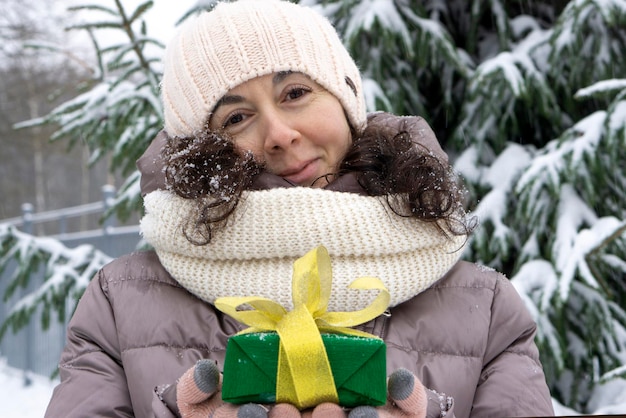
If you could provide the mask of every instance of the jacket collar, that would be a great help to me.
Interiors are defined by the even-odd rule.
[[[364,188],[359,184],[355,173],[349,173],[347,174],[332,180],[329,184],[323,187],[323,189],[334,191],[354,193],[364,196],[368,195]],[[250,189],[254,191],[263,190],[284,187],[282,188],[303,187],[290,182],[279,176],[267,172],[263,172],[254,181]]]

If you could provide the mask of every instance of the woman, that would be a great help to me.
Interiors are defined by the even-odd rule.
[[[348,283],[359,276],[376,276],[383,281],[391,296],[388,312],[359,327],[385,340],[388,371],[396,371],[388,392],[392,402],[383,408],[354,408],[352,416],[485,417],[553,415],[551,402],[534,339],[536,327],[514,289],[500,273],[459,260],[472,225],[461,209],[462,193],[431,130],[420,117],[402,118],[379,113],[367,117],[359,72],[330,23],[313,11],[284,1],[243,1],[219,4],[214,10],[185,23],[167,47],[162,88],[165,128],[139,161],[146,214],[141,223],[142,233],[156,251],[130,254],[107,265],[89,285],[69,325],[67,345],[60,363],[61,384],[56,388],[46,415],[50,417],[97,416],[199,416],[203,414],[253,416],[259,409],[214,408],[219,405],[219,372],[212,364],[222,367],[228,337],[246,327],[213,307],[217,297],[262,295],[290,309],[292,262],[322,243],[329,251],[334,275],[328,311],[354,311],[371,303],[371,294],[347,290]],[[301,414],[284,403],[268,410],[275,417]],[[315,413],[346,415],[342,408],[324,403]]]

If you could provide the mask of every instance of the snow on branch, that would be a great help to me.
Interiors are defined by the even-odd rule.
[[[624,138],[624,133],[626,130],[626,100],[620,100],[613,105],[609,116],[608,125],[609,133],[614,133],[618,136],[621,131],[621,138]]]
[[[506,217],[509,210],[508,206],[509,196],[515,180],[532,159],[529,153],[524,147],[510,142],[506,149],[496,159],[489,168],[484,170],[482,177],[482,183],[489,186],[491,190],[481,199],[474,212],[483,224],[488,221],[493,227],[493,231],[490,235],[491,245],[500,244],[500,251],[505,251],[507,239],[510,239],[511,230],[506,224]]]
[[[501,72],[514,95],[516,97],[526,93],[526,88],[523,75],[517,65],[519,62],[518,57],[509,52],[501,52],[496,58],[488,60],[481,64],[476,70],[476,78],[472,81],[477,85],[482,83],[486,77],[492,76],[495,72]]]
[[[538,337],[540,341],[546,341],[547,345],[554,354],[555,358],[560,361],[558,366],[562,368],[563,364],[561,357],[561,348],[558,337],[558,333],[548,316],[551,306],[551,301],[555,291],[558,287],[558,276],[550,262],[542,259],[535,259],[524,264],[516,274],[511,278],[511,282],[522,298],[527,308],[533,317],[538,326]]]
[[[48,237],[35,237],[19,231],[13,226],[6,224],[0,224],[0,240],[2,247],[0,254],[0,271],[5,270],[12,259],[17,263],[4,296],[5,300],[10,299],[19,287],[25,288],[42,263],[44,268],[44,282],[33,291],[23,296],[12,306],[8,316],[0,328],[0,339],[9,327],[16,329],[22,326],[24,322],[28,321],[39,305],[43,308],[42,317],[48,317],[51,310],[58,311],[60,319],[64,318],[66,297],[77,298],[84,290],[92,278],[102,266],[111,261],[110,257],[90,245],[82,245],[75,248],[68,248],[59,241]],[[44,322],[44,328],[48,325]]]
[[[387,0],[364,0],[355,5],[351,10],[350,17],[346,29],[345,35],[347,39],[351,39],[357,35],[360,30],[370,30],[376,21],[386,30],[400,34],[406,46],[410,48],[412,44],[410,33],[404,21],[396,8],[395,3]]]
[[[516,190],[521,193],[524,189],[531,188],[537,193],[538,187],[532,187],[533,182],[543,187],[558,187],[560,183],[560,176],[567,167],[568,161],[571,167],[577,167],[583,155],[587,154],[594,154],[602,135],[604,123],[607,115],[605,111],[597,111],[580,121],[562,135],[562,140],[553,140],[544,147],[542,152],[534,158],[517,183]],[[536,196],[531,196],[531,200],[535,200]]]
[[[559,218],[556,231],[556,239],[553,245],[553,254],[555,254],[555,265],[560,274],[559,287],[559,295],[565,301],[569,294],[571,284],[577,272],[590,287],[598,288],[599,284],[588,266],[588,256],[604,246],[626,230],[626,221],[620,220],[614,217],[597,218],[595,214],[574,191],[573,187],[567,185],[562,188],[559,205]],[[580,228],[584,225],[590,225],[586,228]]]
[[[578,99],[585,98],[595,97],[608,92],[612,92],[618,90],[622,90],[626,89],[626,79],[607,79],[595,83],[587,87],[580,89],[575,93],[574,97]]]

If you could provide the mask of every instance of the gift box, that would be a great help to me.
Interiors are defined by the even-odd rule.
[[[332,281],[330,258],[326,249],[320,245],[294,262],[292,285],[293,308],[289,311],[281,304],[260,296],[238,296],[217,298],[215,302],[216,308],[250,327],[229,339],[223,372],[222,399],[231,403],[290,403],[302,411],[328,401],[348,407],[363,405],[382,405],[386,403],[386,347],[382,340],[372,335],[352,328],[382,314],[389,304],[389,293],[380,279],[372,277],[359,277],[348,286],[356,291],[364,290],[377,292],[376,298],[361,309],[342,312],[327,311]]]
[[[336,334],[321,334],[322,339],[331,367],[340,405],[348,407],[363,405],[383,406],[386,402],[386,350],[385,343],[379,339]],[[231,337],[228,343],[223,373],[222,397],[224,401],[238,404],[251,402],[256,403],[276,403],[277,368],[280,337],[275,333],[251,333]]]

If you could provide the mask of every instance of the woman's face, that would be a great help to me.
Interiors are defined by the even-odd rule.
[[[209,122],[210,129],[227,132],[240,150],[253,152],[256,160],[263,163],[268,171],[301,186],[322,187],[328,183],[323,175],[335,173],[351,142],[351,132],[343,109],[337,98],[304,74],[295,72],[281,72],[255,78],[232,89],[217,103]]]

